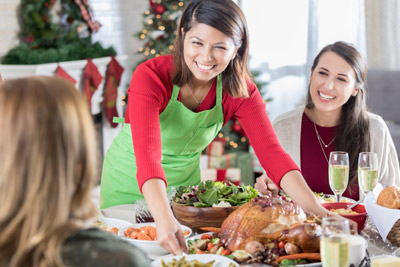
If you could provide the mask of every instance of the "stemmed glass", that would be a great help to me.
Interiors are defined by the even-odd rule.
[[[349,221],[339,217],[324,217],[322,221],[322,232],[320,244],[321,250],[322,267],[348,267],[349,263],[349,242],[348,237],[350,233]]]
[[[378,158],[376,153],[372,152],[360,152],[358,160],[358,181],[360,189],[363,194],[363,198],[369,192],[373,190],[376,185],[378,181]]]
[[[340,202],[341,195],[343,194],[346,189],[348,184],[349,174],[349,158],[347,152],[338,151],[334,151],[330,153],[329,162],[329,183],[330,187],[334,194],[336,199],[336,202]]]

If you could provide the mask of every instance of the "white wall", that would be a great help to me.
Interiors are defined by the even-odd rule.
[[[17,18],[17,13],[19,2],[18,0],[0,0],[0,58],[6,54],[8,50],[14,46],[19,42],[17,34],[19,30],[19,26]]]

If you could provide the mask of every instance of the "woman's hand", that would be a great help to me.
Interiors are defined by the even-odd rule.
[[[350,229],[353,234],[356,234],[358,229],[358,226],[356,222],[354,221],[341,216],[339,214],[329,211],[328,211],[326,216],[333,217],[337,217],[341,219],[348,220],[349,222]]]
[[[260,193],[264,195],[276,195],[279,193],[279,189],[276,185],[268,176],[264,174],[256,179],[256,182],[254,186],[259,192]]]
[[[181,255],[183,252],[188,253],[188,251],[181,226],[176,219],[169,204],[166,192],[166,186],[163,180],[157,178],[146,180],[143,186],[142,191],[148,205],[148,207],[155,221],[157,234],[157,242],[171,253],[175,255]]]
[[[156,221],[157,237],[157,241],[161,246],[165,248],[171,253],[175,255],[182,255],[182,252],[188,253],[188,249],[184,238],[184,234],[182,230],[181,226],[177,220],[173,217],[168,219],[164,219],[160,221]]]

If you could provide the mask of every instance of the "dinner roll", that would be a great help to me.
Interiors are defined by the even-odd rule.
[[[380,193],[377,200],[377,204],[382,206],[385,207],[393,209],[400,209],[400,191],[397,187],[393,186],[389,186],[385,188],[380,192]]]

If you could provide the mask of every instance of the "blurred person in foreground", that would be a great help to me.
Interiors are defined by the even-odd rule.
[[[88,107],[77,89],[69,82],[59,78],[43,77],[30,77],[0,82],[0,168],[0,236],[0,266],[149,266],[149,261],[142,251],[130,244],[93,226],[97,213],[90,196],[97,175],[97,145],[94,127]]]

